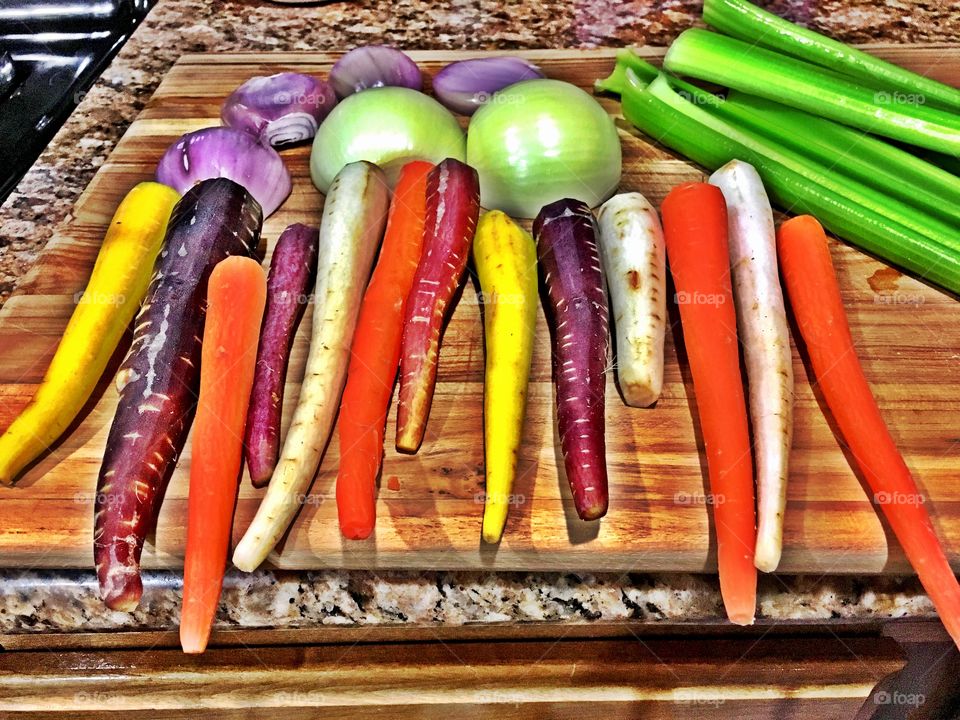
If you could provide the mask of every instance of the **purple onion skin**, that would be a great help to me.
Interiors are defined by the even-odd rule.
[[[351,50],[339,59],[330,71],[329,80],[340,99],[368,88],[388,86],[404,87],[419,91],[423,88],[422,73],[412,59],[402,52],[392,47],[381,45],[369,45]]]
[[[308,140],[314,136],[319,125],[336,104],[337,99],[331,84],[310,75],[288,72],[251,78],[238,87],[226,100],[221,110],[221,118],[224,125],[247,132],[266,144],[277,146]]]
[[[450,110],[465,115],[471,115],[490,100],[494,93],[523,80],[540,79],[546,77],[538,67],[518,57],[502,56],[498,57],[471,59],[455,62],[443,68],[433,79],[433,91],[440,102]]]
[[[605,453],[605,429],[604,406],[609,344],[609,313],[597,238],[597,228],[589,207],[581,201],[563,198],[542,208],[533,225],[539,259],[544,275],[550,314],[553,324],[553,356],[556,387],[558,427],[566,472],[578,515],[582,520],[596,520],[606,513],[608,502],[608,484]]]
[[[191,425],[198,386],[208,278],[216,264],[230,255],[251,255],[258,245],[262,217],[259,205],[243,187],[226,179],[213,179],[191,188],[175,206],[144,302],[134,322],[133,341],[116,377],[120,397],[108,436],[98,479],[94,518],[94,556],[101,596],[109,609],[131,611],[138,605],[142,592],[140,560],[145,538],[155,524],[166,486]]]
[[[267,299],[254,379],[246,423],[245,453],[252,484],[256,487],[264,487],[270,480],[278,459],[280,444],[280,430],[285,379],[289,357],[296,326],[307,303],[307,295],[315,273],[319,239],[319,229],[294,223],[283,231],[278,240],[272,257],[267,286]]]
[[[292,190],[291,178],[280,156],[273,148],[262,144],[250,134],[233,128],[216,126],[202,129],[184,135],[168,148],[157,165],[156,179],[183,194],[200,181],[223,176],[243,186],[261,205],[264,217],[271,215],[283,202]]]

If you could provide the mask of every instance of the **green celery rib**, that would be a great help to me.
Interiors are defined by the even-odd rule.
[[[899,148],[864,133],[783,105],[754,96],[733,91],[715,109],[716,114],[744,128],[748,128],[801,154],[837,169],[842,173],[903,201],[947,222],[960,225],[960,178]]]
[[[594,86],[595,92],[605,92],[620,95],[626,79],[626,69],[629,68],[633,70],[636,76],[647,82],[652,81],[659,73],[659,69],[640,57],[634,48],[624,48],[617,51],[615,68],[607,78],[596,80]]]
[[[672,87],[680,91],[681,96],[694,99],[698,105],[709,107],[713,113],[741,127],[746,127],[806,156],[832,167],[836,166],[839,172],[930,213],[949,223],[960,223],[960,178],[935,165],[875,137],[823,118],[768,100],[732,90],[725,99],[673,76],[665,76]],[[631,54],[636,61],[643,64],[643,74],[636,73],[642,82],[651,82],[658,74],[657,68]],[[626,65],[621,67],[621,87],[626,78]]]
[[[683,32],[671,46],[664,60],[664,68],[670,72],[687,75],[772,100],[870,132],[949,154],[960,154],[960,118],[937,108],[899,103],[880,97],[881,93],[811,64],[708,31],[695,28]]]
[[[833,70],[871,86],[921,96],[930,104],[935,104],[954,111],[960,111],[960,90],[910,71],[785,20],[744,0],[704,0],[703,17],[707,24],[726,34]]]
[[[776,138],[768,138],[743,126],[744,112],[731,112],[726,109],[727,103],[720,98],[681,80],[663,76],[663,81],[657,85],[651,84],[651,92],[667,93],[661,87],[664,83],[671,89],[669,97],[693,105],[694,109],[704,113],[704,122],[718,121],[725,132],[736,134],[742,144],[760,151],[813,182],[821,184],[831,191],[861,204],[879,214],[890,218],[907,229],[925,236],[941,244],[953,245],[960,254],[960,242],[953,224],[936,217],[927,217],[911,204],[891,197],[873,187],[860,183],[840,170],[834,170],[830,164],[823,165],[799,152],[786,147]],[[823,169],[825,173],[815,172],[815,168]]]
[[[663,76],[646,86],[628,70],[621,104],[625,118],[649,136],[713,171],[733,159],[741,159],[754,165],[777,204],[788,211],[815,215],[830,231],[869,252],[903,267],[920,277],[960,294],[960,242],[952,235],[938,240],[916,231],[898,221],[902,214],[890,206],[877,210],[869,199],[872,190],[818,164],[802,160],[798,169],[795,159],[769,141],[737,128],[677,94]],[[857,199],[862,194],[867,202]]]

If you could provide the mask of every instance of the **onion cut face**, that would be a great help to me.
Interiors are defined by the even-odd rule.
[[[371,162],[383,168],[392,187],[402,166],[411,160],[426,160],[436,165],[447,157],[464,162],[466,153],[466,144],[463,131],[455,117],[433,98],[408,88],[384,87],[371,89],[350,96],[341,101],[321,125],[314,140],[310,161],[312,182],[322,193],[326,192],[337,173],[347,164],[362,160]]]
[[[298,73],[287,72],[251,78],[238,87],[226,100],[221,110],[221,118],[224,125],[248,132],[266,144],[276,146],[299,142],[310,139],[314,136],[319,125],[338,101],[330,84],[316,77]]]
[[[481,185],[481,202],[484,208],[501,210],[515,217],[532,218],[544,206],[562,198],[574,197],[594,207],[614,193],[620,180],[622,163],[620,141],[613,120],[591,96],[576,86],[557,80],[541,79],[519,82],[498,93],[471,118],[467,138],[467,162],[478,171]]]
[[[412,59],[402,52],[392,47],[381,45],[369,45],[351,50],[336,62],[330,72],[329,79],[338,97],[343,98],[366,89],[387,86],[404,87],[416,90],[422,90],[422,73]]]
[[[157,181],[169,186],[183,194],[197,183],[212,178],[225,177],[243,186],[261,205],[264,217],[269,216],[279,207],[290,193],[292,188],[291,178],[279,154],[269,146],[261,143],[249,133],[229,127],[210,127],[185,134],[167,149],[158,164],[156,175]]]
[[[452,63],[444,68],[434,76],[432,84],[433,92],[443,105],[456,112],[466,115],[471,115],[483,105],[490,101],[494,93],[520,81],[543,78],[544,74],[538,67],[519,57],[500,56],[496,57],[469,59]]]

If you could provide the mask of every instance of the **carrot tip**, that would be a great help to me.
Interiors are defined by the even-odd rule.
[[[577,507],[577,513],[580,518],[585,521],[593,521],[598,520],[606,515],[608,507],[606,500],[586,507]]]
[[[180,640],[182,651],[186,654],[200,654],[204,652],[208,643],[209,635],[190,631],[185,632],[181,627]]]
[[[752,611],[732,611],[728,608],[728,619],[734,624],[741,626],[752,626],[755,622],[755,613]]]
[[[363,540],[368,538],[371,534],[373,530],[373,526],[369,524],[347,523],[341,523],[341,533],[346,539],[355,540]]]

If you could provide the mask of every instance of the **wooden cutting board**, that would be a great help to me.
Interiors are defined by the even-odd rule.
[[[547,329],[541,313],[515,503],[500,548],[482,547],[479,540],[483,484],[482,439],[483,349],[475,286],[466,286],[442,346],[437,391],[424,445],[417,456],[400,456],[392,449],[393,417],[391,413],[375,537],[361,543],[340,538],[333,492],[338,453],[335,436],[299,516],[273,564],[289,568],[371,568],[629,571],[709,571],[715,567],[715,543],[689,371],[683,358],[676,308],[671,308],[663,396],[654,409],[625,408],[610,375],[607,409],[610,512],[600,523],[586,524],[576,519],[565,478],[559,472]],[[232,89],[249,77],[287,70],[325,74],[336,57],[318,53],[186,55],[177,63],[81,197],[68,224],[60,230],[12,299],[0,310],[0,427],[5,427],[28,400],[43,373],[92,266],[105,227],[121,197],[138,181],[150,179],[162,151],[182,133],[217,123],[220,104]],[[948,547],[955,569],[960,567],[960,305],[955,300],[837,242],[832,247],[855,340],[869,380]],[[782,571],[794,573],[898,573],[908,568],[848,462],[810,384],[809,373],[795,349],[796,417]],[[90,567],[92,504],[104,444],[117,396],[108,378],[81,422],[13,488],[0,488],[0,564],[7,567]],[[619,117],[624,154],[623,190],[640,190],[657,203],[674,184],[703,177],[699,169],[631,133]],[[184,547],[189,445],[166,494],[157,529],[143,553],[146,567],[180,567]],[[323,198],[309,182],[307,146],[283,151],[294,180],[294,191],[284,207],[264,224],[266,254],[289,222],[318,223]],[[613,66],[613,51],[534,51],[523,53],[549,75],[587,88]],[[960,80],[960,47],[875,47],[876,52],[920,72],[957,84]],[[298,332],[284,405],[288,416],[296,399],[310,332],[309,311]],[[233,533],[236,540],[249,523],[262,494],[243,480]],[[476,55],[463,52],[418,52],[412,56],[431,74],[450,61]],[[603,106],[618,116],[618,102],[603,97]]]

